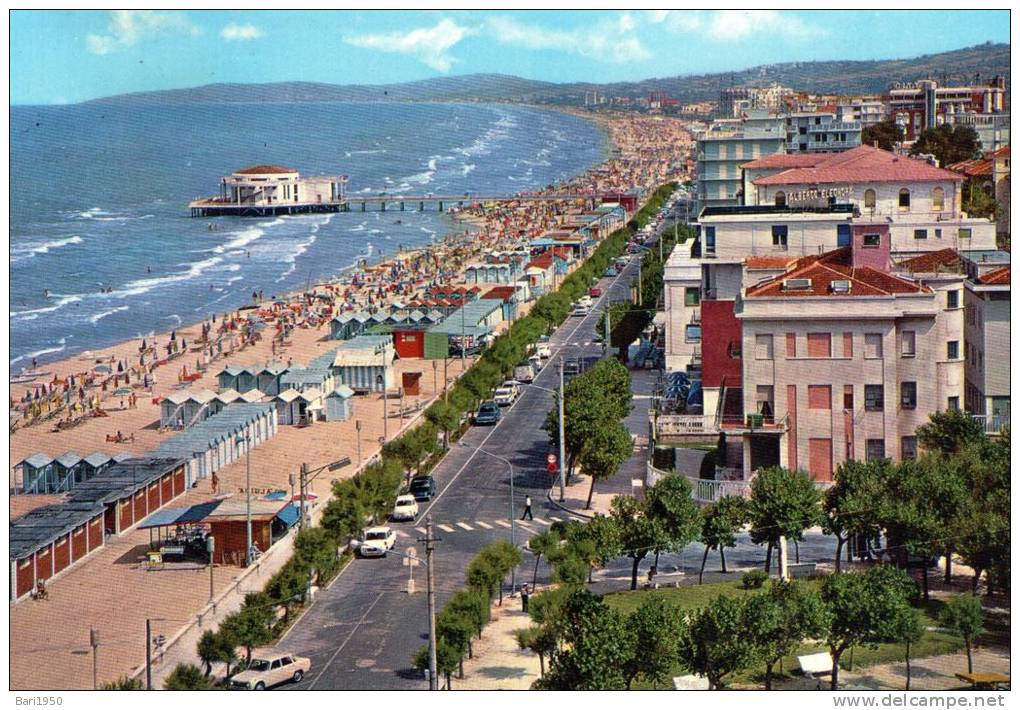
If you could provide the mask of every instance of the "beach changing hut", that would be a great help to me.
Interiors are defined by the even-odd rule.
[[[60,492],[70,490],[75,483],[80,483],[83,479],[81,465],[84,457],[76,452],[68,451],[63,454],[56,459],[53,464],[53,473],[58,485],[56,492]]]
[[[153,456],[176,457],[186,460],[186,478],[188,487],[244,455],[246,448],[245,440],[250,437],[253,449],[277,433],[277,408],[271,403],[236,403],[200,422],[188,430],[176,435],[165,441],[153,452]]]
[[[354,392],[349,386],[340,384],[333,391],[326,395],[324,401],[325,421],[345,421],[351,418],[353,414],[353,400]]]
[[[82,465],[85,480],[90,479],[114,463],[113,458],[105,453],[96,451],[83,458]]]
[[[217,374],[218,383],[219,389],[233,389],[239,392],[243,392],[257,387],[257,369],[255,368],[233,364],[229,364]]]
[[[303,390],[287,389],[272,398],[277,410],[278,422],[281,425],[308,425],[320,417],[323,407],[321,390],[315,387],[308,387]]]
[[[53,475],[53,467],[54,459],[46,454],[36,453],[19,462],[14,468],[21,468],[21,477],[22,481],[21,492],[31,494],[43,494],[53,492],[56,485],[56,480]]]
[[[217,396],[215,392],[205,389],[195,392],[175,392],[168,395],[161,401],[160,424],[162,428],[187,428],[215,413],[220,407],[221,402],[214,403]]]
[[[447,337],[449,341],[460,343],[462,336],[466,341],[466,346],[470,348],[475,346],[481,338],[489,335],[497,325],[503,321],[503,299],[482,298],[468,303],[452,313],[440,323],[432,326],[428,330],[428,334],[441,334]]]
[[[335,384],[335,377],[329,366],[324,366],[321,361],[306,368],[292,368],[280,379],[280,395],[290,389],[300,392],[311,389],[316,389],[320,392],[325,391],[331,391]],[[332,361],[331,354],[328,361]]]
[[[361,335],[347,342],[336,350],[331,371],[345,384],[355,392],[381,392],[384,388],[388,391],[395,386],[395,377],[393,371],[393,364],[396,358],[392,337],[388,335],[383,336]],[[335,389],[331,387],[324,390],[328,392]]]
[[[354,337],[354,331],[356,327],[354,323],[355,314],[351,312],[344,312],[333,318],[330,322],[330,339],[335,340],[346,340]]]

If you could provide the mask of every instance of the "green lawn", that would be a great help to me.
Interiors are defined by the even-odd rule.
[[[738,580],[711,584],[684,586],[680,588],[662,588],[655,590],[639,590],[607,594],[604,598],[607,604],[626,614],[634,612],[649,595],[660,597],[684,609],[695,609],[705,605],[712,599],[718,596],[736,597],[760,593],[761,590],[744,590]],[[901,644],[881,644],[876,648],[858,647],[844,654],[840,665],[842,669],[851,670],[851,659],[854,669],[881,663],[903,661],[905,647]],[[939,631],[926,631],[920,641],[912,646],[911,653],[912,659],[956,652],[964,647],[962,640],[948,633]],[[784,658],[781,665],[786,674],[776,673],[775,681],[779,682],[789,671],[799,669],[796,656],[828,650],[824,643],[805,643],[793,654]],[[764,668],[752,668],[727,678],[728,685],[761,685]],[[936,619],[939,609],[943,603],[933,599],[922,608],[923,622],[926,627],[938,626]],[[819,588],[823,580],[816,578],[802,581],[809,586]],[[651,685],[640,681],[635,683],[635,688],[648,689]],[[682,675],[685,671],[678,666],[674,675]]]

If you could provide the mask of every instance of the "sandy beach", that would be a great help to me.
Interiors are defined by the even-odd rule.
[[[309,291],[275,298],[267,294],[256,307],[146,337],[144,358],[139,339],[40,366],[47,374],[36,381],[54,386],[43,398],[25,404],[25,395],[35,396],[36,383],[11,385],[12,406],[23,412],[10,438],[11,464],[38,452],[55,457],[67,452],[144,455],[176,432],[159,430],[159,399],[179,390],[217,390],[216,374],[227,364],[260,365],[268,362],[304,364],[340,344],[329,339],[329,318],[339,313],[414,301],[432,284],[464,286],[463,267],[488,252],[515,250],[583,208],[583,204],[511,202],[466,207],[455,216],[465,229],[436,244],[404,252],[313,286]],[[159,615],[168,618],[166,636],[199,611],[208,600],[208,571],[191,569],[144,570],[137,561],[149,544],[149,532],[135,529],[108,539],[106,545],[47,585],[48,601],[22,600],[11,608],[12,688],[91,688],[91,658],[71,653],[87,647],[90,626],[98,629],[105,640],[99,663],[100,684],[132,671],[143,658],[144,644],[137,642],[147,616]],[[384,402],[379,394],[354,397],[353,418],[342,422],[317,422],[308,427],[279,426],[278,434],[251,452],[251,487],[285,490],[302,460],[314,467],[347,455],[354,464],[332,475],[339,478],[354,475],[359,457],[366,460],[378,451],[383,434]],[[554,188],[591,193],[651,187],[682,176],[684,168],[677,162],[690,138],[680,122],[643,117],[597,117],[616,147],[608,161]],[[446,360],[398,359],[395,366],[398,383],[403,372],[421,372],[421,394],[403,401],[406,417],[401,419],[401,402],[393,397],[386,402],[389,439],[411,423],[411,411],[428,404],[473,361],[450,358]],[[245,486],[244,458],[217,471],[219,493],[236,492]],[[62,498],[54,495],[13,495],[9,507],[12,518]],[[212,494],[211,479],[202,479],[172,505],[183,506],[207,500]],[[47,401],[63,403],[60,413],[32,424],[24,415],[34,404]],[[216,590],[228,589],[242,570],[224,565],[213,570]],[[247,315],[261,309],[266,327],[259,332],[247,330]],[[330,480],[324,475],[311,484],[321,503],[329,494]],[[69,428],[55,430],[77,403]],[[123,442],[109,441],[120,432]],[[12,468],[11,487],[18,485]]]

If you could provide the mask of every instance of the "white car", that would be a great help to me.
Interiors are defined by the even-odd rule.
[[[594,301],[590,295],[583,296],[574,303],[575,307],[582,307],[589,308],[593,305]]]
[[[251,662],[246,670],[233,676],[230,685],[231,689],[240,690],[263,690],[288,681],[299,683],[310,669],[311,661],[307,658],[284,653],[263,653],[254,655]]]
[[[494,391],[493,401],[500,406],[509,406],[518,398],[519,391],[516,385],[505,383]]]
[[[392,529],[387,526],[381,526],[366,529],[363,532],[362,538],[357,548],[359,556],[364,557],[385,557],[390,550],[394,547],[396,540],[396,534]]]
[[[537,344],[536,348],[535,353],[539,358],[543,359],[547,359],[551,358],[552,354],[552,350],[550,345],[546,342]]]
[[[417,517],[419,511],[418,504],[413,495],[405,494],[397,497],[393,511],[391,515],[391,520],[398,521],[409,520],[414,521]]]

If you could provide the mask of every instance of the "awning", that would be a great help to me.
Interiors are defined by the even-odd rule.
[[[217,508],[224,501],[216,500],[204,503],[186,507],[169,508],[157,511],[146,518],[139,524],[138,529],[145,529],[200,522]]]
[[[289,505],[277,513],[276,517],[282,521],[288,528],[291,527],[297,523],[300,516],[300,511],[298,506],[293,505]]]

